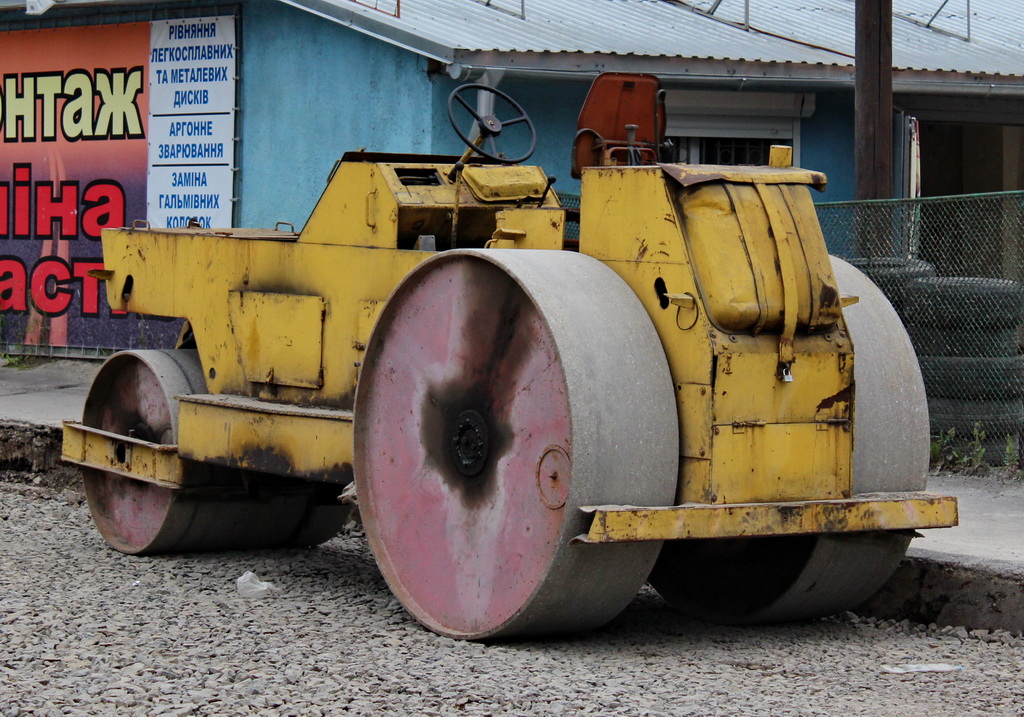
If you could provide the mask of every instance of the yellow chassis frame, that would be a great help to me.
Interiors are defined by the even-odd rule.
[[[183,464],[179,457],[177,444],[157,444],[85,426],[77,422],[65,421],[63,427],[62,459],[66,462],[92,469],[104,471],[170,488],[181,488],[184,484]]]
[[[580,509],[591,521],[588,533],[575,537],[572,542],[589,544],[666,540],[759,537],[787,535],[865,532],[877,530],[895,531],[956,526],[958,521],[957,503],[954,497],[924,492],[864,494],[847,499],[733,504],[685,504],[669,507],[587,506]],[[105,471],[170,488],[186,487],[177,445],[160,445],[88,427],[69,421],[64,423],[63,456],[66,461],[88,468]]]
[[[862,494],[849,499],[737,504],[686,504],[670,507],[591,506],[580,509],[592,519],[588,533],[573,540],[580,543],[606,543],[663,540],[758,537],[789,535],[864,532],[880,530],[891,531],[951,527],[958,524],[957,503],[955,497],[923,492]]]

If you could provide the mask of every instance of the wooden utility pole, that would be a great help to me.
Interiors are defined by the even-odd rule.
[[[892,197],[893,160],[892,155],[893,114],[892,101],[892,0],[856,0],[855,117],[856,193],[857,199],[887,199]]]

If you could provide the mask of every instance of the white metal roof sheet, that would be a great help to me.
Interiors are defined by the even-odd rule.
[[[713,19],[694,10],[710,10],[713,0],[489,0],[401,0],[399,17],[395,17],[396,0],[284,0],[378,34],[399,33],[414,50],[418,39],[428,53],[450,61],[457,51],[609,54],[851,66],[855,51],[854,0],[748,0],[721,0]],[[971,0],[969,38],[966,0],[898,0],[893,0],[893,65],[899,69],[1011,75],[1024,75],[1024,4],[1019,0]],[[733,24],[749,18],[750,30]],[[932,20],[932,28],[922,26]]]
[[[1024,75],[1024,4],[1018,0],[971,0],[969,17],[967,0],[950,0],[944,4],[941,0],[893,0],[893,66],[899,69],[965,72],[1013,75]],[[761,30],[828,48],[852,57],[855,51],[854,0],[750,0],[750,24]],[[723,0],[715,16],[742,21],[743,0]],[[709,8],[713,0],[690,0],[695,5]]]
[[[520,0],[503,0],[499,7],[485,5],[483,0],[401,0],[400,18],[352,0],[283,0],[288,3],[332,15],[332,8],[355,27],[376,27],[404,31],[451,52],[441,59],[452,59],[455,51],[582,53],[680,57],[833,64],[842,58],[830,52],[756,33],[751,33],[698,14],[686,6],[667,0],[525,0],[525,13],[521,16],[508,10],[521,8]],[[394,6],[394,0],[380,0],[380,7]]]
[[[697,11],[711,9],[716,0],[280,0],[447,63],[482,53],[532,53],[545,56],[547,68],[597,71],[603,69],[593,56],[603,55],[798,64],[848,68],[853,65],[855,0],[721,0],[712,18]],[[893,0],[893,59],[897,69],[1024,76],[1024,0]],[[60,0],[60,4],[122,4],[123,0]],[[0,0],[0,10],[25,7],[25,0]],[[588,55],[585,65],[573,58]],[[737,26],[749,18],[749,29]]]

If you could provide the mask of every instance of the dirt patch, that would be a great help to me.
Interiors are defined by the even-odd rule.
[[[80,470],[61,462],[62,428],[14,422],[0,423],[0,482],[40,486],[59,490],[78,487]]]

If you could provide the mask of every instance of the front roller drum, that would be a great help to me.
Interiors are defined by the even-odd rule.
[[[874,594],[894,572],[911,542],[909,533],[865,533],[667,542],[649,581],[667,601],[685,613],[716,622],[747,623],[800,619],[826,615],[854,607]],[[929,434],[925,392],[914,349],[900,319],[882,292],[857,269],[833,256],[832,263],[842,294],[859,296],[859,302],[843,310],[855,354],[855,379],[853,478],[853,493],[924,491],[928,466]]]
[[[324,488],[267,477],[246,476],[240,471],[185,461],[182,466],[184,487],[174,488],[88,467],[83,468],[84,487],[89,508],[97,528],[112,547],[124,553],[137,554],[318,544],[338,533],[347,518],[348,509],[324,495]],[[83,425],[157,444],[176,444],[178,432],[177,396],[205,391],[205,382],[196,350],[125,351],[112,356],[99,370],[85,402]]]
[[[463,251],[441,253],[420,265],[398,286],[381,314],[366,351],[355,407],[355,472],[361,512],[370,544],[388,584],[414,618],[440,634],[466,639],[585,630],[609,621],[629,603],[653,566],[660,542],[595,546],[569,544],[585,527],[580,506],[603,503],[668,504],[674,497],[678,461],[678,429],[673,387],[661,343],[639,300],[618,276],[598,261],[579,254],[523,250]]]

